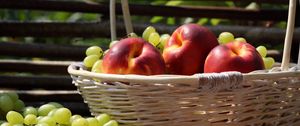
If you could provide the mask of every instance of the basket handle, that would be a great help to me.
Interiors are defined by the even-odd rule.
[[[121,0],[123,15],[123,17],[125,25],[127,35],[130,35],[128,34],[133,33],[133,29],[131,19],[130,13],[129,9],[128,0]]]
[[[132,26],[130,13],[129,9],[128,0],[121,0],[121,2],[123,14],[124,21],[127,35],[128,35],[133,32],[133,28]],[[110,0],[110,23],[111,37],[111,41],[113,41],[117,40],[116,29],[116,14],[115,10],[116,6],[116,0]]]
[[[283,55],[282,59],[281,70],[283,71],[287,71],[289,69],[290,57],[292,41],[294,30],[295,18],[296,8],[296,4],[297,4],[296,0],[290,0],[289,3],[289,9],[288,16],[287,27],[285,39]],[[299,65],[299,62],[298,63]]]
[[[111,41],[115,41],[117,37],[116,32],[116,18],[115,7],[116,1],[114,0],[110,0],[110,27],[111,37]]]

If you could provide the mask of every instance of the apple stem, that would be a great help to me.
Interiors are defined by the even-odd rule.
[[[112,41],[116,40],[117,36],[116,35],[116,18],[115,9],[115,5],[116,1],[114,0],[110,0],[110,25],[111,37],[111,41]]]
[[[296,0],[290,0],[289,3],[289,9],[287,25],[286,35],[285,37],[284,50],[282,59],[281,70],[283,71],[287,71],[289,68],[290,56],[292,41],[294,29],[295,19],[296,4]]]
[[[131,21],[129,8],[128,1],[129,0],[121,0],[123,15],[124,20],[125,24],[125,26],[127,34],[128,35],[131,33],[133,33],[133,29]]]

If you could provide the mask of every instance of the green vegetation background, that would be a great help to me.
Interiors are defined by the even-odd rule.
[[[0,9],[0,19],[3,21],[39,22],[70,22],[93,21],[100,21],[104,20],[101,14],[81,13],[55,12],[40,11],[24,10],[16,10]],[[261,4],[245,2],[233,2],[223,1],[225,2],[217,1],[204,1],[182,0],[128,0],[132,4],[148,4],[155,5],[178,6],[215,6],[238,7],[251,9],[268,8],[277,9],[288,8],[284,5],[279,5]],[[169,25],[178,25],[186,23],[197,23],[203,25],[208,25],[212,26],[221,25],[236,25],[237,21],[228,20],[224,19],[206,18],[201,18],[197,19],[189,17],[185,18],[163,17],[159,16],[150,17],[134,16],[132,18],[133,23],[141,23],[148,24],[159,23]],[[19,38],[5,37],[1,37],[0,41],[18,41],[28,43],[51,43],[60,44],[83,45],[96,45],[107,46],[110,42],[109,38],[35,38],[31,37]],[[77,0],[75,1],[92,2],[109,2],[109,0]],[[276,22],[274,27],[285,28],[286,22]],[[116,0],[119,2],[121,0]]]

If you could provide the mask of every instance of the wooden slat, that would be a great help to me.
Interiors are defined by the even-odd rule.
[[[62,45],[44,44],[30,44],[11,42],[0,42],[0,55],[5,56],[20,56],[24,57],[28,56],[33,57],[43,57],[55,59],[64,60],[76,60],[81,61],[85,56],[85,51],[87,47],[88,46],[72,46],[70,45],[66,46]]]
[[[68,90],[76,90],[76,87],[72,84],[72,80],[70,76],[52,76],[49,75],[47,76],[44,75],[26,76],[6,75],[0,75],[0,80],[1,88],[9,89],[26,90],[38,89],[53,90],[63,90],[61,89]]]
[[[168,6],[138,5],[132,4],[129,6],[132,15],[147,16],[159,16],[182,17],[203,17],[224,18],[228,19],[251,20],[287,20],[287,10],[267,10],[263,9],[254,11],[252,10],[248,10],[237,8],[202,7],[193,8],[189,7],[176,7]],[[48,11],[60,11],[77,12],[100,13],[107,15],[109,14],[109,7],[108,3],[88,3],[73,1],[66,1],[34,0],[28,0],[24,1],[14,0],[0,0],[0,8],[17,9],[43,10]],[[120,4],[117,4],[116,9],[116,14],[122,14],[122,10]]]
[[[48,90],[28,90],[30,91],[22,90],[18,90],[19,98],[27,102],[37,102],[41,101],[46,102],[56,101],[57,102],[83,102],[83,98],[82,97],[77,91],[73,90],[70,91],[66,90],[56,90],[52,91]]]
[[[37,73],[56,74],[56,75],[61,74],[68,75],[67,68],[71,63],[71,61],[38,61],[20,60],[0,60],[0,71],[5,72],[24,72]]]
[[[105,21],[106,22],[98,23],[93,22],[89,23],[52,23],[22,22],[0,22],[0,35],[5,36],[24,36],[47,37],[110,37],[109,28],[109,23]],[[228,31],[233,33],[237,36],[243,36],[254,42],[269,42],[273,44],[279,44],[284,41],[285,33],[285,29],[273,28],[256,27],[244,26],[225,26],[220,25],[216,26],[206,26],[210,29],[217,35],[224,31]],[[158,24],[146,24],[134,23],[134,31],[140,36],[144,30],[147,26],[151,25],[155,27],[159,33],[167,33],[171,34],[178,26],[169,26]],[[117,22],[117,28],[118,34],[121,38],[126,36],[126,32],[123,23]],[[296,28],[294,34],[294,42],[300,42],[300,28]],[[74,52],[74,55],[69,55],[65,54],[65,57],[71,57],[79,53],[83,55],[82,50],[75,50],[72,48],[68,48],[70,52]],[[55,49],[48,49],[52,46],[42,46],[44,50],[50,50],[45,52],[55,51]],[[2,48],[0,41],[0,55],[2,50],[5,50],[9,51],[8,48]],[[19,49],[24,49],[23,46],[20,45]],[[58,54],[53,57],[60,57]],[[21,53],[29,53],[24,51]],[[10,53],[15,53],[15,50]],[[37,48],[39,49],[40,44]],[[76,27],[76,30],[73,29]]]

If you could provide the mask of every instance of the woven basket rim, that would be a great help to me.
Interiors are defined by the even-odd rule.
[[[81,76],[93,78],[97,78],[104,81],[114,81],[135,82],[139,82],[156,83],[160,83],[181,82],[186,83],[197,84],[199,79],[199,75],[198,77],[197,74],[193,75],[173,75],[169,74],[155,75],[145,75],[125,74],[127,75],[117,74],[97,73],[89,71],[83,69],[84,67],[82,63],[83,62],[75,62],[68,66],[68,72],[70,75],[77,76]],[[300,77],[300,71],[299,66],[294,66],[293,69],[288,70],[290,71],[278,71],[258,70],[250,73],[246,73],[234,72],[235,73],[237,73],[241,75],[244,81],[256,79],[274,79],[284,77]],[[233,72],[225,72],[221,73],[199,73],[200,75],[217,74],[215,75],[222,74],[231,73]]]

